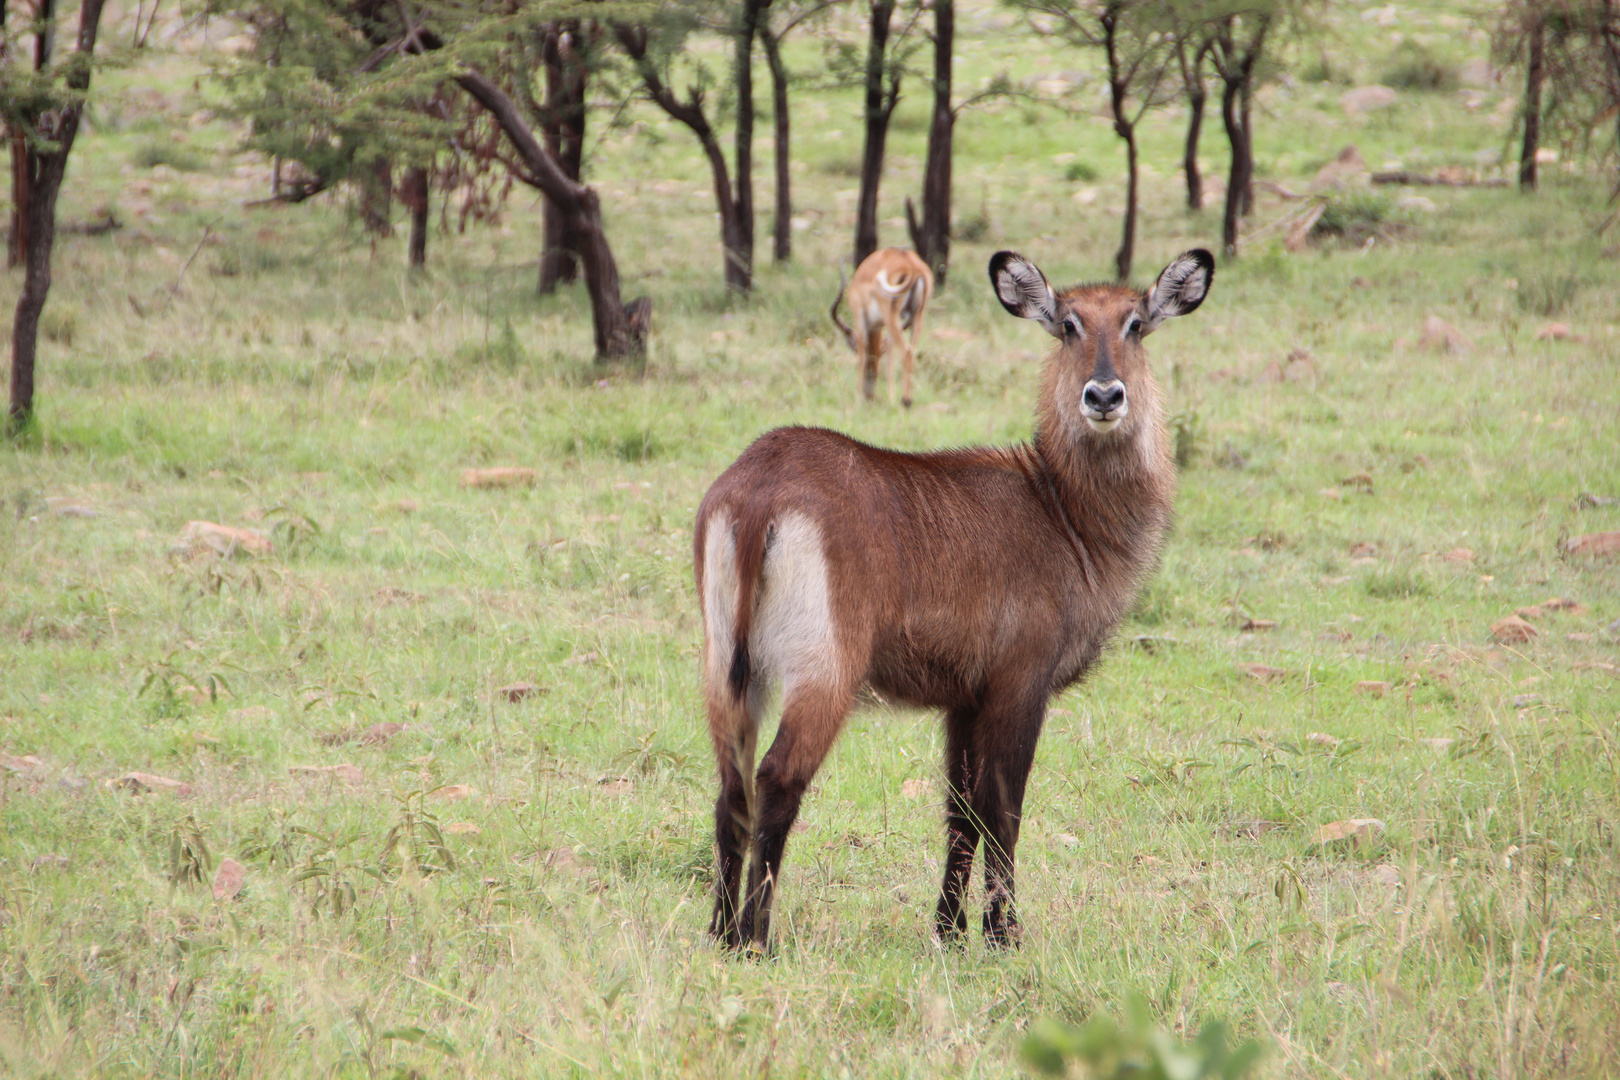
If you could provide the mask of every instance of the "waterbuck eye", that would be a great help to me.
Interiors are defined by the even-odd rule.
[[[1071,313],[1064,321],[1064,330],[1066,335],[1071,335],[1075,337],[1082,337],[1084,333],[1083,327],[1078,314]]]
[[[1141,321],[1137,316],[1133,315],[1127,319],[1122,332],[1122,335],[1127,337],[1135,334],[1139,334],[1142,326]]]

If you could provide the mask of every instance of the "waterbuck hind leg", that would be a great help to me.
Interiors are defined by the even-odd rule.
[[[733,762],[727,761],[721,766],[721,790],[715,805],[716,846],[717,856],[714,887],[715,899],[709,931],[725,948],[734,949],[741,945],[738,918],[738,906],[741,877],[751,826],[744,779]]]
[[[803,794],[830,750],[853,703],[853,687],[817,688],[793,690],[784,705],[777,736],[761,763],[755,782],[756,815],[747,891],[739,927],[744,946],[761,953],[768,951],[771,913],[786,839],[796,820]]]
[[[936,912],[935,935],[943,944],[962,945],[967,929],[967,919],[963,907],[963,897],[971,877],[973,862],[981,834],[971,804],[973,778],[971,737],[977,710],[952,710],[945,716],[946,846],[944,877]]]

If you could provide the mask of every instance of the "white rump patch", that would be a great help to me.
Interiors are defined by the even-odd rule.
[[[774,521],[774,536],[767,549],[750,638],[750,657],[763,680],[780,680],[784,697],[790,696],[795,685],[801,681],[830,682],[837,677],[838,658],[830,600],[828,573],[820,529],[811,517],[790,511]]]
[[[720,686],[728,679],[732,658],[735,620],[738,598],[738,583],[736,545],[732,522],[721,514],[709,518],[705,531],[703,602],[705,630],[705,666],[707,682],[711,686]]]
[[[886,269],[880,269],[875,276],[875,284],[887,295],[893,297],[899,295],[909,287],[905,281],[898,284],[890,284]]]

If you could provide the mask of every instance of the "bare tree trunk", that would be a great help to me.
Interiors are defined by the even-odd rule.
[[[751,289],[751,248],[744,250],[744,231],[729,179],[727,166],[717,138],[705,115],[701,90],[694,91],[688,101],[679,100],[663,82],[647,52],[647,34],[645,28],[616,24],[614,29],[620,43],[635,64],[650,97],[670,116],[688,127],[697,137],[710,165],[721,229],[721,236],[725,259],[725,277],[727,286],[743,293]]]
[[[908,224],[913,244],[921,258],[934,272],[936,286],[944,286],[948,269],[949,257],[954,125],[955,113],[952,104],[952,58],[954,38],[954,0],[934,0],[935,25],[934,46],[934,103],[923,182],[921,224],[917,223],[910,199],[906,202]]]
[[[1544,79],[1544,27],[1539,11],[1532,11],[1529,16],[1532,21],[1527,27],[1528,47],[1526,83],[1524,101],[1524,128],[1519,177],[1520,191],[1533,192],[1537,189],[1537,152],[1539,148],[1541,109],[1541,92]]]
[[[865,73],[865,135],[853,261],[858,265],[879,247],[877,219],[878,195],[884,161],[884,150],[888,124],[898,98],[899,73],[891,74],[889,93],[884,90],[885,54],[895,0],[871,0],[869,49]]]
[[[478,71],[469,69],[457,77],[457,82],[493,115],[530,174],[523,179],[541,190],[571,216],[580,241],[580,257],[592,309],[597,358],[602,361],[642,355],[650,322],[650,299],[641,298],[626,306],[620,299],[620,281],[615,260],[604,232],[599,198],[593,189],[568,178],[526,125],[516,104],[493,82]]]
[[[1127,197],[1121,244],[1116,254],[1116,278],[1122,282],[1128,281],[1134,257],[1134,245],[1138,207],[1138,153],[1133,124],[1124,124],[1121,133],[1126,142],[1128,170]]]
[[[361,198],[361,218],[366,231],[379,238],[386,238],[392,235],[391,213],[392,207],[392,165],[387,157],[379,157],[368,167],[362,169],[360,178]]]
[[[1189,119],[1184,150],[1184,167],[1187,195],[1187,205],[1190,210],[1201,210],[1203,197],[1202,177],[1198,161],[1198,152],[1207,93],[1200,92],[1189,97]]]
[[[1242,83],[1239,96],[1240,108],[1240,123],[1243,135],[1244,170],[1240,213],[1245,217],[1252,215],[1254,204],[1254,155],[1252,117],[1253,78],[1252,68],[1245,72],[1246,77]]]
[[[547,147],[566,177],[577,183],[580,178],[587,115],[586,100],[588,68],[580,49],[579,35],[583,32],[580,20],[565,20],[547,25],[541,55],[546,77],[546,102],[541,125]],[[543,211],[543,246],[538,284],[540,294],[553,293],[559,284],[576,280],[579,239],[570,225],[574,218],[547,198]]]
[[[736,95],[735,150],[735,248],[728,248],[728,263],[732,258],[739,262],[734,279],[732,269],[728,264],[727,281],[732,287],[744,292],[750,290],[755,232],[755,220],[752,161],[755,108],[753,97],[753,46],[763,12],[772,0],[742,0],[741,16],[734,41],[734,83]]]
[[[425,267],[430,204],[429,176],[426,167],[416,166],[407,171],[402,186],[401,197],[410,212],[411,226],[409,245],[409,266],[415,270]]]
[[[1226,81],[1222,91],[1222,119],[1231,149],[1228,181],[1223,218],[1223,252],[1229,258],[1235,258],[1238,252],[1239,226],[1242,192],[1247,183],[1246,173],[1247,155],[1245,145],[1246,134],[1241,125],[1238,107],[1239,88],[1234,81]]]
[[[63,79],[73,98],[61,107],[41,109],[30,118],[35,129],[55,147],[47,153],[30,148],[25,156],[25,176],[28,198],[21,222],[25,239],[23,285],[15,311],[12,336],[12,362],[8,426],[13,434],[26,430],[33,418],[38,325],[51,285],[51,261],[55,230],[55,210],[68,159],[80,125],[104,0],[82,0],[74,62]],[[36,39],[36,64],[44,71],[54,43],[54,4],[46,0],[41,10],[48,20]]]
[[[759,32],[771,75],[773,95],[775,181],[775,217],[773,233],[773,260],[777,263],[790,263],[792,251],[792,206],[789,144],[790,140],[790,117],[788,97],[788,75],[781,57],[779,37],[762,26]]]
[[[1187,96],[1189,113],[1183,160],[1188,208],[1194,211],[1201,209],[1203,202],[1203,186],[1198,154],[1207,96],[1207,90],[1202,69],[1212,43],[1206,38],[1188,63],[1184,42],[1178,41],[1177,49]]]

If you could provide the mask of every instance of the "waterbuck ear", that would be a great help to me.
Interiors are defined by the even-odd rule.
[[[1166,319],[1190,313],[1202,303],[1208,292],[1214,272],[1214,259],[1206,249],[1195,249],[1182,254],[1162,271],[1144,302],[1144,331],[1152,331]]]
[[[1036,320],[1054,336],[1062,337],[1062,329],[1057,316],[1057,301],[1052,289],[1040,269],[1019,254],[1009,251],[1000,251],[993,256],[989,264],[989,273],[996,295],[1007,311],[1017,317]]]

